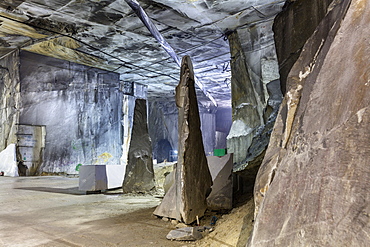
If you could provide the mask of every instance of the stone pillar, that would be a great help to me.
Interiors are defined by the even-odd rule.
[[[176,89],[176,101],[179,111],[179,117],[178,121],[179,135],[178,162],[176,169],[175,182],[171,187],[163,199],[161,203],[154,212],[155,215],[174,218],[187,224],[194,222],[197,216],[202,217],[207,207],[206,198],[210,192],[210,188],[212,184],[212,178],[208,166],[205,154],[200,127],[200,120],[197,101],[194,84],[194,73],[190,57],[186,56],[182,60],[180,82]]]
[[[136,99],[135,104],[134,117],[127,163],[125,177],[123,183],[123,191],[126,193],[143,193],[151,191],[155,189],[151,142],[148,134],[147,117],[147,107],[146,100],[142,99]]]
[[[246,158],[247,150],[251,143],[255,132],[255,128],[261,125],[261,120],[257,109],[258,109],[254,88],[250,79],[246,62],[237,31],[231,33],[228,37],[230,45],[231,58],[231,86],[233,117],[233,122],[227,140],[228,153],[234,153],[234,162],[241,163]]]
[[[279,81],[278,65],[275,50],[273,35],[271,31],[272,27],[272,20],[267,20],[258,24],[237,29],[228,36],[230,46],[231,58],[231,63],[232,109],[233,124],[227,139],[227,143],[228,153],[234,153],[234,171],[242,171],[248,164],[251,161],[260,155],[266,147],[269,139],[269,134],[272,128],[281,100],[281,95]]]

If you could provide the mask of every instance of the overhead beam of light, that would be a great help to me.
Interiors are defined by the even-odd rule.
[[[142,21],[149,31],[153,36],[159,43],[163,48],[173,59],[179,67],[181,67],[181,63],[180,59],[174,50],[168,43],[156,27],[150,18],[146,13],[144,10],[136,0],[125,0],[128,5],[129,5],[139,18]],[[207,91],[206,91],[204,86],[195,76],[195,82],[196,84],[215,106],[217,106],[217,104],[215,100],[211,94]]]

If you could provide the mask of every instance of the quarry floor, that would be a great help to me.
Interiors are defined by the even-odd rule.
[[[242,223],[246,221],[245,210],[250,211],[254,206],[250,203],[235,209],[228,215],[221,216],[214,231],[205,238],[197,242],[170,241],[166,239],[167,232],[176,228],[170,222],[166,222],[152,215],[153,210],[160,202],[160,198],[150,195],[123,195],[119,190],[109,191],[99,194],[91,194],[87,195],[83,192],[78,190],[78,178],[71,178],[55,176],[42,176],[40,177],[0,177],[0,246],[19,246],[23,247],[35,246],[118,246],[234,246],[245,245],[246,239],[241,241],[239,236],[241,231],[246,231]]]

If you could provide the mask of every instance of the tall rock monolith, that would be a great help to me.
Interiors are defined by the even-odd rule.
[[[208,166],[206,156],[204,150],[200,125],[199,112],[194,83],[195,83],[193,68],[191,60],[189,56],[185,56],[182,60],[180,79],[180,83],[176,88],[176,102],[179,112],[178,124],[179,136],[178,159],[174,183],[166,194],[161,203],[154,212],[155,215],[176,219],[185,223],[189,224],[195,221],[197,216],[202,217],[207,207],[206,198],[210,192],[212,183],[212,178]]]
[[[370,165],[370,51],[369,47],[370,27],[370,4],[368,0],[349,1],[351,0],[334,1],[329,7],[329,11],[317,27],[315,31],[305,44],[299,57],[288,75],[286,94],[280,109],[265,157],[257,176],[255,186],[255,216],[254,229],[247,246],[368,246],[370,233]]]
[[[155,189],[154,178],[154,174],[151,143],[148,132],[147,119],[146,100],[142,99],[136,99],[135,103],[133,124],[130,144],[129,148],[126,172],[123,184],[123,191],[126,193],[143,193],[151,191]]]

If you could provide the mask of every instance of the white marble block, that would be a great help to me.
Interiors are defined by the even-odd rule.
[[[110,189],[117,188],[121,187],[123,182],[125,170],[125,165],[86,165],[80,167],[79,172],[79,190],[86,191],[98,191]]]

